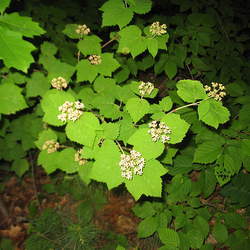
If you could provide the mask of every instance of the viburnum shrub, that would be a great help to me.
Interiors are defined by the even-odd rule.
[[[92,180],[105,183],[110,190],[123,184],[136,200],[143,196],[162,198],[164,202],[145,202],[136,206],[133,212],[142,219],[138,229],[138,236],[143,239],[157,232],[164,246],[160,249],[210,249],[205,243],[210,231],[208,222],[212,216],[206,206],[207,198],[213,194],[218,183],[222,186],[242,170],[249,171],[250,154],[249,123],[250,102],[248,86],[239,72],[247,75],[249,64],[244,64],[239,54],[244,46],[238,46],[221,31],[220,16],[202,3],[185,3],[170,1],[174,6],[179,8],[181,14],[170,17],[152,14],[153,1],[149,0],[108,0],[98,6],[101,23],[92,15],[93,22],[76,17],[74,24],[63,10],[57,9],[59,17],[52,18],[55,8],[49,8],[40,13],[37,8],[31,11],[29,4],[27,12],[40,22],[43,28],[30,18],[16,13],[4,13],[10,1],[1,1],[0,6],[0,58],[5,66],[1,68],[0,99],[2,130],[0,136],[0,158],[11,163],[11,169],[21,177],[28,169],[27,151],[39,149],[37,161],[49,175],[59,170],[71,175],[78,175],[87,186]],[[210,230],[221,246],[233,245],[233,239],[248,239],[241,231],[246,227],[245,222],[236,223],[238,232],[229,237],[227,227],[231,227],[231,219],[237,222],[239,215],[220,213],[217,217],[217,224]],[[38,52],[32,42],[32,37],[44,35],[50,38],[40,44]],[[96,13],[97,7],[93,5],[90,13]],[[81,11],[74,7],[74,11],[81,16]],[[230,30],[230,35],[239,34],[234,30]],[[192,181],[189,173],[196,175]],[[154,74],[153,78],[148,77],[149,73]],[[166,80],[160,84],[161,77]],[[245,206],[250,204],[244,201]]]

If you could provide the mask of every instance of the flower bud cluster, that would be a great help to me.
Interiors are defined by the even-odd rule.
[[[143,173],[143,169],[145,164],[145,160],[142,156],[141,158],[141,153],[134,150],[131,150],[129,155],[125,154],[121,154],[121,159],[119,163],[119,165],[121,169],[121,176],[129,180],[133,179],[133,175],[142,175]]]
[[[58,89],[58,90],[62,90],[63,88],[67,88],[68,85],[66,80],[62,77],[60,77],[52,79],[51,83],[52,87]]]
[[[150,95],[154,89],[154,85],[150,82],[145,82],[141,81],[139,87],[139,93],[143,96],[146,94]]]
[[[58,110],[62,113],[58,115],[57,118],[63,122],[65,122],[68,120],[75,121],[78,119],[79,119],[83,112],[82,109],[84,108],[84,104],[79,101],[73,102],[66,101],[63,105],[59,106]]]
[[[152,35],[155,36],[157,35],[158,36],[162,35],[168,32],[165,30],[167,29],[167,25],[165,24],[159,25],[161,24],[157,21],[158,22],[155,22],[150,25],[150,29],[149,30]]]
[[[102,60],[101,61],[101,56],[97,55],[92,55],[88,57],[88,61],[89,60],[91,64],[96,65],[101,64]]]
[[[79,150],[75,153],[75,161],[79,163],[78,164],[82,166],[83,165],[88,161],[81,156],[82,152],[82,149],[81,149]]]
[[[90,29],[86,26],[88,25],[82,24],[84,25],[78,25],[77,29],[75,30],[77,34],[82,35],[88,35],[90,33]]]
[[[149,124],[149,128],[148,133],[151,135],[152,139],[153,142],[157,142],[157,141],[161,140],[162,143],[165,143],[170,140],[170,136],[167,135],[171,134],[171,129],[163,122],[159,122],[155,120],[150,123]]]
[[[47,150],[48,153],[52,153],[57,151],[59,149],[60,145],[59,143],[54,140],[49,140],[45,141],[45,142],[42,147],[42,150]]]
[[[207,91],[208,96],[214,98],[216,100],[221,101],[223,97],[227,96],[226,95],[226,92],[223,90],[225,90],[225,86],[222,84],[214,82],[211,83],[212,87],[211,87],[207,85],[204,86],[206,93]]]

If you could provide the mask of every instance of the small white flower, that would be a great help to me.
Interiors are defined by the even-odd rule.
[[[140,95],[144,96],[146,94],[150,95],[154,89],[154,85],[150,82],[144,83],[146,82],[141,81],[139,87],[138,85]]]

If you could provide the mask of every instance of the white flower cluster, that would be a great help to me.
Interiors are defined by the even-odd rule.
[[[88,57],[88,61],[89,60],[91,64],[96,65],[101,64],[102,60],[101,61],[101,56],[97,55],[92,55]]]
[[[77,34],[82,35],[88,35],[90,33],[90,29],[86,26],[88,25],[82,24],[84,25],[78,25],[77,29],[75,30]]]
[[[82,149],[81,149],[79,150],[75,153],[75,161],[79,163],[78,164],[82,166],[83,165],[88,161],[81,156],[82,152]]]
[[[211,83],[212,87],[211,87],[207,85],[204,86],[206,92],[207,92],[208,96],[214,98],[216,100],[221,101],[223,97],[227,96],[226,95],[226,92],[222,90],[226,90],[225,89],[224,85],[219,83],[213,82]]]
[[[62,90],[63,88],[67,88],[68,85],[66,80],[62,77],[60,77],[52,79],[51,83],[52,87],[58,89],[58,90]]]
[[[54,140],[49,140],[45,141],[45,142],[42,147],[42,150],[47,150],[48,153],[52,153],[57,151],[59,149],[60,145],[59,143]]]
[[[165,24],[159,25],[161,24],[157,21],[158,22],[155,22],[150,25],[150,29],[149,30],[152,35],[155,36],[157,35],[158,36],[162,35],[168,32],[165,30],[167,29],[167,25]]]
[[[148,131],[149,134],[151,135],[152,139],[153,142],[157,142],[157,141],[161,140],[162,143],[165,143],[170,140],[170,136],[167,135],[170,134],[171,134],[171,129],[163,122],[159,122],[154,120],[150,123],[149,124],[150,129]]]
[[[146,82],[140,81],[139,89],[139,93],[143,96],[146,94],[150,95],[154,89],[154,85],[150,82]]]
[[[121,176],[129,180],[133,179],[133,175],[141,175],[143,174],[143,170],[145,163],[145,161],[143,157],[141,157],[141,153],[134,150],[130,150],[130,155],[125,154],[121,154],[121,159],[119,163],[119,165],[121,169]]]
[[[73,102],[66,101],[63,105],[59,106],[58,110],[62,113],[58,115],[57,118],[63,122],[65,122],[68,120],[75,121],[78,119],[79,119],[83,112],[82,109],[84,108],[84,104],[79,101]]]

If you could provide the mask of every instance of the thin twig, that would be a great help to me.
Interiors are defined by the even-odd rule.
[[[104,44],[103,43],[102,48],[106,47],[106,46],[117,39],[117,37],[115,35],[113,38]]]
[[[188,64],[186,64],[186,66],[192,79],[193,81],[194,79],[190,69]]]

